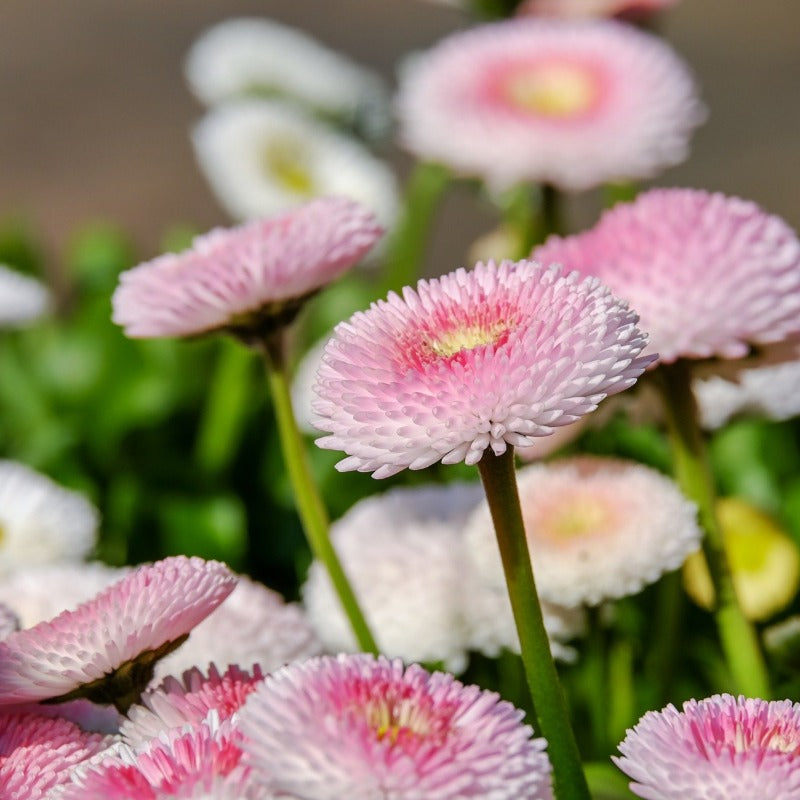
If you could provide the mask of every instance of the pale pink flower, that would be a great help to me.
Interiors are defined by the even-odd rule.
[[[343,450],[350,456],[337,464],[337,469],[373,472],[380,479],[406,468],[420,469],[437,462],[476,464],[489,446],[497,456],[511,446],[527,446],[594,409],[605,397],[630,387],[653,358],[639,356],[647,338],[636,327],[637,316],[597,281],[528,261],[478,264],[472,272],[461,269],[437,279],[420,281],[416,290],[405,287],[402,298],[394,293],[337,326],[325,349],[316,387],[315,426],[331,434],[317,441],[322,448]]]
[[[516,11],[518,15],[535,15],[574,19],[581,18],[606,17],[620,15],[641,16],[653,13],[676,5],[679,0],[525,0]]]
[[[213,714],[208,719],[191,728],[171,730],[137,748],[119,747],[114,755],[88,769],[74,773],[73,783],[64,790],[59,800],[187,800],[191,798],[202,800],[270,800],[271,795],[252,781],[249,769],[242,764],[241,735],[230,720],[221,723]]]
[[[594,229],[566,238],[552,237],[534,252],[535,257],[598,277],[640,314],[642,327],[650,336],[650,351],[658,352],[661,362],[670,363],[680,358],[742,358],[753,348],[778,343],[800,334],[800,240],[782,219],[769,215],[752,202],[720,194],[688,189],[655,189],[639,196],[633,203],[621,204],[605,212]]]
[[[119,731],[128,743],[137,744],[158,736],[161,732],[187,725],[195,726],[204,720],[212,710],[216,713],[220,721],[228,719],[242,706],[247,697],[265,678],[260,666],[256,665],[251,673],[232,665],[223,674],[212,664],[207,675],[197,668],[186,671],[180,679],[170,676],[154,688],[143,693],[140,704],[132,706]]]
[[[523,714],[496,694],[459,683],[449,673],[429,673],[418,666],[365,655],[341,655],[294,663],[272,674],[248,699],[239,716],[248,762],[264,785],[280,796],[282,792],[318,800],[367,800],[384,796],[399,800],[461,800],[468,797],[496,800],[543,800],[551,798],[549,765],[543,739],[531,739],[531,729],[522,723]]]
[[[108,745],[107,738],[98,734],[86,733],[71,722],[63,719],[51,718],[28,711],[0,713],[0,796],[5,800],[39,800],[56,787],[68,782],[73,767],[105,749]]]
[[[666,43],[633,27],[607,20],[588,23],[518,18],[452,34],[426,53],[412,60],[402,75],[397,105],[402,143],[419,158],[444,164],[458,173],[482,177],[496,190],[526,181],[545,182],[567,190],[582,190],[609,181],[651,176],[687,157],[689,136],[705,117],[688,68]]]
[[[291,319],[305,298],[349,269],[369,251],[383,232],[371,213],[353,201],[343,198],[330,197],[317,199],[279,215],[228,229],[216,229],[196,239],[191,249],[179,254],[166,254],[122,274],[113,298],[113,320],[124,327],[127,336],[138,338],[195,335],[219,328],[249,334],[271,329]]]
[[[722,694],[699,701],[689,700],[680,712],[671,704],[659,712],[647,712],[619,746],[622,757],[612,757],[619,768],[634,780],[630,788],[637,795],[648,800],[687,800],[691,798],[718,798],[722,800],[752,800],[757,797],[772,800],[796,800],[800,795],[800,704],[787,700],[770,702]]]
[[[636,593],[668,571],[678,568],[689,554],[699,549],[702,534],[696,519],[697,509],[668,477],[638,463],[598,457],[579,457],[525,467],[518,472],[520,502],[538,593],[542,599],[568,607],[590,605]],[[467,542],[475,567],[488,585],[504,587],[504,574],[488,506],[484,503],[472,514],[467,533]]]
[[[264,671],[269,671],[287,662],[320,654],[322,646],[302,607],[298,604],[285,602],[282,596],[262,584],[240,575],[234,590],[211,614],[193,629],[187,642],[158,662],[155,669],[155,678],[179,674],[196,666],[204,669],[211,663],[224,670],[231,665],[238,665],[246,669],[257,663]]]
[[[152,664],[157,657],[175,646],[233,590],[236,579],[222,563],[178,556],[139,568],[73,611],[65,611],[52,620],[11,634],[0,642],[0,705],[55,698],[79,693],[99,702],[114,702],[120,692],[139,693],[152,675]],[[138,662],[134,670],[131,662]]]

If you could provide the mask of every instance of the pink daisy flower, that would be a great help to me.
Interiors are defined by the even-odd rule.
[[[416,290],[405,287],[402,298],[393,293],[337,326],[325,349],[316,384],[315,426],[331,434],[318,440],[319,447],[343,450],[350,456],[337,464],[337,469],[373,472],[380,479],[406,468],[420,469],[437,462],[477,464],[488,446],[499,456],[509,445],[525,446],[595,409],[601,400],[632,385],[653,358],[639,356],[646,338],[636,327],[637,316],[597,281],[527,261],[478,264],[472,272],[461,269],[437,279],[419,282]]]
[[[332,197],[317,199],[275,217],[254,221],[232,229],[216,229],[196,239],[191,249],[179,254],[166,254],[122,274],[113,298],[113,320],[124,327],[127,336],[139,338],[194,335],[217,329],[225,329],[245,335],[262,333],[287,322],[294,316],[304,299],[354,265],[370,250],[383,232],[371,213],[350,199]]]
[[[73,611],[65,611],[52,620],[11,634],[0,642],[0,705],[43,699],[86,697],[98,703],[114,702],[123,713],[152,677],[154,662],[182,642],[194,626],[214,610],[234,588],[236,579],[222,563],[178,556],[139,568]]]
[[[477,797],[495,800],[529,800],[551,798],[550,769],[543,739],[531,739],[531,729],[522,723],[522,713],[493,693],[459,683],[448,673],[429,673],[418,666],[365,655],[337,656],[298,662],[273,673],[248,699],[238,720],[246,738],[242,744],[257,778],[280,797],[283,793],[322,800],[363,800],[387,796],[397,800],[444,800]]]
[[[668,8],[677,4],[678,0],[525,0],[517,10],[517,15],[537,15],[564,18],[606,17],[620,15],[630,15],[631,17],[649,14]]]
[[[657,38],[620,23],[604,20],[589,24],[518,18],[453,34],[411,62],[402,77],[397,104],[402,144],[421,159],[442,163],[459,173],[481,177],[497,190],[525,181],[545,182],[567,190],[583,190],[608,181],[648,177],[686,158],[690,134],[705,116],[688,69],[669,46]]]
[[[174,729],[136,749],[118,748],[116,754],[90,769],[74,773],[72,784],[60,794],[60,800],[187,800],[191,798],[202,800],[270,800],[270,795],[252,781],[249,769],[242,764],[241,735],[229,721],[221,723],[212,714],[207,720],[190,729]]]
[[[104,736],[84,732],[73,723],[63,719],[45,717],[32,712],[0,713],[0,796],[6,800],[38,800],[45,797],[54,788],[68,782],[73,767],[107,748],[109,740]]]
[[[778,343],[800,334],[800,240],[784,221],[763,211],[754,203],[733,197],[687,189],[655,189],[639,196],[633,203],[618,205],[604,214],[593,230],[565,238],[553,237],[534,251],[534,258],[558,262],[601,279],[635,308],[641,317],[641,326],[650,334],[650,349],[668,364],[680,358],[740,358],[749,354],[751,347]]]
[[[614,459],[584,456],[528,466],[517,472],[520,502],[538,593],[542,599],[568,607],[590,605],[636,593],[668,571],[679,568],[689,554],[699,549],[702,536],[695,505],[687,500],[672,480],[641,464]],[[472,515],[465,538],[475,569],[488,586],[503,589],[505,578],[488,506],[485,502]]]
[[[648,712],[628,734],[619,747],[622,757],[612,757],[619,768],[634,780],[630,790],[646,800],[684,800],[688,798],[718,798],[726,800],[752,800],[757,797],[772,800],[796,800],[800,795],[800,704],[788,700],[771,702],[722,694],[699,701],[691,700],[685,703],[681,712],[671,705],[659,712]]]
[[[140,704],[132,706],[119,731],[127,742],[137,744],[158,736],[161,732],[187,725],[195,726],[205,719],[211,711],[215,711],[220,721],[228,719],[242,706],[248,696],[264,679],[263,672],[257,664],[251,673],[232,665],[223,674],[212,664],[207,675],[195,668],[184,673],[181,679],[169,676],[157,687],[143,693]]]

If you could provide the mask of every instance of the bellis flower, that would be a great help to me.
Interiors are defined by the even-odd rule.
[[[752,202],[716,193],[687,189],[656,189],[640,195],[633,203],[621,204],[605,212],[593,230],[565,238],[553,237],[533,252],[536,258],[561,263],[567,268],[598,277],[640,313],[642,327],[650,335],[650,348],[666,364],[681,358],[700,359],[715,357],[737,360],[749,354],[752,347],[762,347],[800,336],[800,239],[782,219],[766,213]]]
[[[544,751],[544,739],[531,739],[531,729],[521,722],[522,713],[494,693],[463,685],[446,673],[429,673],[418,666],[364,655],[317,658],[289,665],[274,673],[247,699],[238,719],[245,738],[242,745],[257,778],[275,793],[326,800],[366,800],[384,797],[396,800],[450,800],[477,797],[499,800],[547,800],[551,798],[549,761]]]
[[[387,164],[374,156],[359,142],[334,130],[300,110],[276,101],[251,99],[227,103],[209,112],[193,130],[192,141],[199,164],[218,200],[234,219],[243,220],[274,214],[300,205],[318,196],[338,195],[355,200],[374,213],[381,224],[388,228],[394,223],[399,205],[399,193],[395,174]]]
[[[0,264],[0,328],[16,328],[23,327],[32,323],[44,316],[50,308],[52,300],[49,291],[44,284],[34,278]]]
[[[787,700],[770,702],[722,694],[699,701],[693,700],[684,703],[681,712],[671,705],[658,712],[648,712],[628,734],[619,747],[622,757],[612,757],[618,767],[633,779],[631,789],[637,796],[651,800],[681,800],[704,797],[731,800],[752,800],[757,797],[775,800],[793,800],[800,795],[800,704]]]
[[[320,448],[344,450],[348,455],[336,468],[372,472],[375,478],[387,477],[405,468],[420,469],[437,462],[477,464],[488,447],[498,456],[510,446],[525,446],[595,409],[605,397],[630,387],[653,359],[639,356],[646,339],[636,326],[637,315],[597,281],[532,262],[479,263],[471,272],[461,269],[437,279],[420,281],[416,290],[408,287],[338,325],[325,349],[316,384],[315,425],[330,434],[318,440]]]
[[[122,712],[136,699],[152,676],[153,662],[179,644],[197,624],[215,609],[235,587],[235,578],[222,563],[178,556],[139,568],[73,611],[65,611],[52,620],[11,634],[0,642],[0,705],[36,700],[88,697],[96,702],[115,703]]]
[[[542,599],[565,606],[596,605],[606,600],[636,593],[668,571],[678,568],[689,554],[699,549],[702,536],[696,517],[696,506],[685,499],[672,480],[638,463],[605,458],[579,457],[525,467],[518,472],[520,503],[538,591]],[[484,504],[474,512],[466,538],[476,567],[490,584],[501,587],[505,580],[488,507]]]
[[[478,483],[404,488],[361,500],[331,526],[331,539],[383,654],[409,661],[442,662],[449,671],[460,672],[466,665],[467,631],[465,616],[465,555],[463,529],[470,513],[483,496]],[[303,590],[303,598],[311,621],[329,652],[355,652],[359,649],[322,563],[314,562]]]
[[[93,505],[81,495],[60,486],[47,477],[18,462],[0,459],[0,573],[10,573],[21,567],[42,563],[83,559],[95,545],[100,515]]]
[[[630,26],[606,20],[587,23],[519,18],[454,33],[409,63],[402,75],[397,103],[401,143],[420,159],[440,163],[463,175],[481,177],[496,191],[527,181],[544,182],[566,190],[584,190],[608,181],[649,177],[686,158],[690,134],[705,117],[688,68],[667,44]]]
[[[287,212],[230,229],[217,229],[195,239],[192,248],[180,254],[166,254],[123,273],[112,299],[114,322],[123,326],[128,337],[143,338],[195,335],[214,330],[225,329],[248,335],[277,327],[295,315],[303,300],[353,266],[370,250],[383,232],[371,214],[356,203],[343,198],[320,198]]]

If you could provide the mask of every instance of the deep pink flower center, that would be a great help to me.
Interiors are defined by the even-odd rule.
[[[784,755],[794,759],[800,757],[800,729],[794,720],[768,720],[759,716],[747,718],[746,714],[743,718],[726,717],[707,720],[701,726],[706,730],[701,730],[694,726],[694,735],[702,753],[708,758],[725,751],[738,754],[749,754],[759,759],[769,754]]]

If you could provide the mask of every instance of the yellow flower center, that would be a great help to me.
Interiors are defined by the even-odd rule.
[[[573,65],[556,64],[524,70],[514,75],[506,83],[506,95],[517,108],[550,117],[563,117],[576,116],[584,112],[592,105],[597,93],[596,81],[588,70],[579,68]]]
[[[375,732],[377,739],[381,741],[386,740],[392,745],[396,745],[401,736],[406,741],[411,738],[424,737],[429,731],[429,726],[425,715],[420,713],[418,708],[407,702],[398,702],[376,701],[368,706],[366,710],[368,724]]]
[[[508,329],[506,323],[497,321],[489,325],[474,324],[462,326],[446,332],[429,343],[430,349],[437,355],[443,357],[450,357],[464,350],[470,350],[496,342]]]
[[[265,172],[283,189],[293,194],[303,197],[312,197],[315,192],[315,186],[312,174],[308,166],[308,159],[305,150],[299,143],[284,139],[274,139],[267,144],[262,153],[262,161]]]
[[[546,529],[554,539],[569,539],[594,534],[606,529],[612,521],[608,508],[604,503],[582,498],[578,504],[566,506],[561,505],[555,509],[547,523]]]

